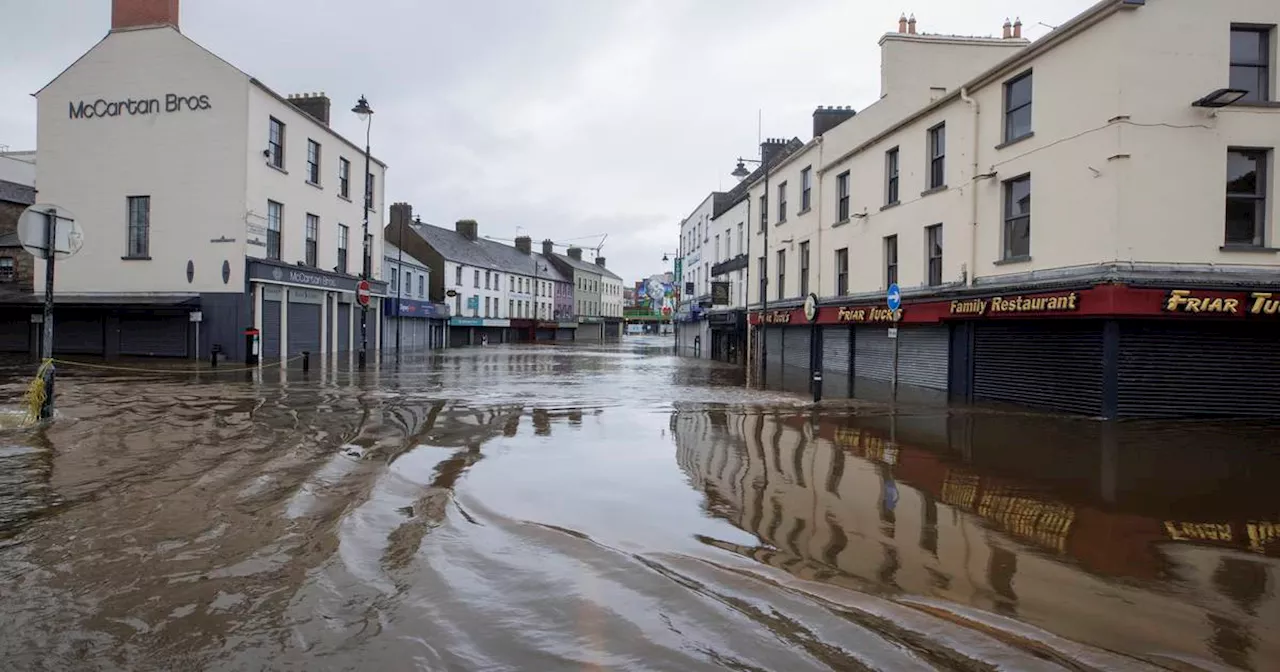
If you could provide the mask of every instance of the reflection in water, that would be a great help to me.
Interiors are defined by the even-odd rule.
[[[43,432],[0,429],[0,655],[13,669],[407,669],[1079,670],[1237,667],[1263,670],[1278,657],[1276,508],[1270,487],[1280,472],[1263,428],[1110,427],[1043,416],[923,412],[830,401],[817,410],[797,396],[745,388],[735,368],[672,358],[667,338],[638,339],[615,345],[473,348],[372,365],[363,375],[344,362],[302,374],[270,368],[243,378],[68,373],[61,382],[61,417]]]

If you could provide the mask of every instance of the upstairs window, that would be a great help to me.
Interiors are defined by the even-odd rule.
[[[338,230],[338,243],[337,272],[346,273],[348,269],[348,258],[349,230],[348,226],[339,223]]]
[[[350,172],[351,166],[350,161],[345,158],[340,158],[339,163],[339,193],[341,197],[350,199]]]
[[[1271,70],[1271,27],[1247,26],[1232,26],[1230,38],[1230,64],[1229,87],[1249,91],[1241,100],[1248,102],[1261,102],[1270,100]]]
[[[842,222],[847,221],[850,217],[850,172],[847,171],[837,176],[837,221]]]
[[[946,131],[945,122],[932,128],[928,131],[929,175],[928,189],[938,189],[946,186],[945,167],[946,141]]]
[[[892,235],[884,238],[885,272],[885,284],[886,288],[898,282],[898,239],[896,235]]]
[[[808,211],[811,207],[812,167],[805,167],[801,173],[801,195],[800,212]]]
[[[899,149],[895,147],[886,152],[886,184],[885,205],[893,205],[899,203]]]
[[[268,201],[267,232],[267,259],[281,260],[283,205],[273,201]]]
[[[285,142],[285,124],[272,116],[269,121],[269,129],[268,152],[267,160],[270,165],[283,170],[285,166],[284,152]]]
[[[787,217],[787,183],[783,182],[778,187],[778,223],[781,224],[785,222]]]
[[[1031,135],[1032,131],[1032,73],[1027,72],[1005,83],[1004,88],[1004,142],[1009,143]]]
[[[126,257],[131,258],[146,259],[149,255],[150,203],[150,196],[133,196],[127,198],[127,244]]]
[[[1031,214],[1031,175],[1024,175],[1004,182],[1004,197],[1003,260],[1009,261],[1028,259],[1030,254]]]
[[[1225,244],[1229,246],[1253,246],[1262,247],[1265,243],[1265,220],[1267,208],[1267,175],[1268,151],[1257,149],[1233,149],[1228,152],[1226,194]]]
[[[319,217],[312,214],[306,214],[306,238],[305,261],[306,265],[313,267],[317,267],[318,257],[318,239]]]
[[[320,167],[321,147],[319,143],[313,140],[308,139],[307,156],[308,170],[307,181],[314,185],[320,185]]]
[[[943,249],[942,230],[942,223],[926,227],[926,237],[927,281],[928,286],[937,286],[942,284],[943,269],[942,264]]]

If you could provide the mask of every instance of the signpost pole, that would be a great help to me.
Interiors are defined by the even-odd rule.
[[[893,321],[894,326],[893,349],[893,364],[892,387],[892,398],[895,403],[897,399],[899,375],[899,340],[897,330],[897,326],[900,314],[895,310]]]
[[[54,409],[54,394],[55,372],[51,362],[53,341],[53,322],[56,232],[57,224],[57,210],[51,207],[46,211],[45,240],[44,248],[46,259],[45,290],[43,313],[43,334],[41,352],[41,363],[49,363],[45,370],[45,398],[39,413],[39,418],[43,421],[52,417]]]
[[[886,296],[886,304],[892,315],[892,322],[893,326],[889,328],[888,335],[893,341],[893,352],[892,391],[892,400],[896,403],[898,390],[899,372],[899,335],[897,326],[901,318],[901,295],[899,286],[896,282],[890,284]]]

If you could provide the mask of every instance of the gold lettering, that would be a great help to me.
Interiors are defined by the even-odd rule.
[[[1205,299],[1199,298],[1189,298],[1186,303],[1186,312],[1201,312],[1201,306]]]
[[[1166,311],[1173,312],[1179,311],[1180,307],[1187,303],[1187,297],[1192,293],[1188,290],[1172,290],[1168,298],[1165,308]]]
[[[1224,311],[1229,312],[1233,314],[1238,314],[1239,299],[1230,298],[1232,299],[1224,299]]]

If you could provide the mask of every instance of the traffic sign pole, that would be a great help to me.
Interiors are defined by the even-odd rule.
[[[893,316],[893,325],[890,329],[890,336],[893,341],[892,401],[896,402],[898,393],[899,371],[899,347],[900,339],[897,329],[897,325],[901,318],[901,296],[900,289],[897,283],[892,283],[887,290],[886,303]]]
[[[50,361],[52,357],[53,333],[54,282],[55,276],[57,213],[55,208],[50,207],[45,213],[45,245],[46,261],[45,294],[43,312],[43,335],[41,351],[41,360],[45,377],[44,386],[45,395],[38,416],[42,421],[52,418],[54,408],[54,395],[55,375],[54,366]]]

